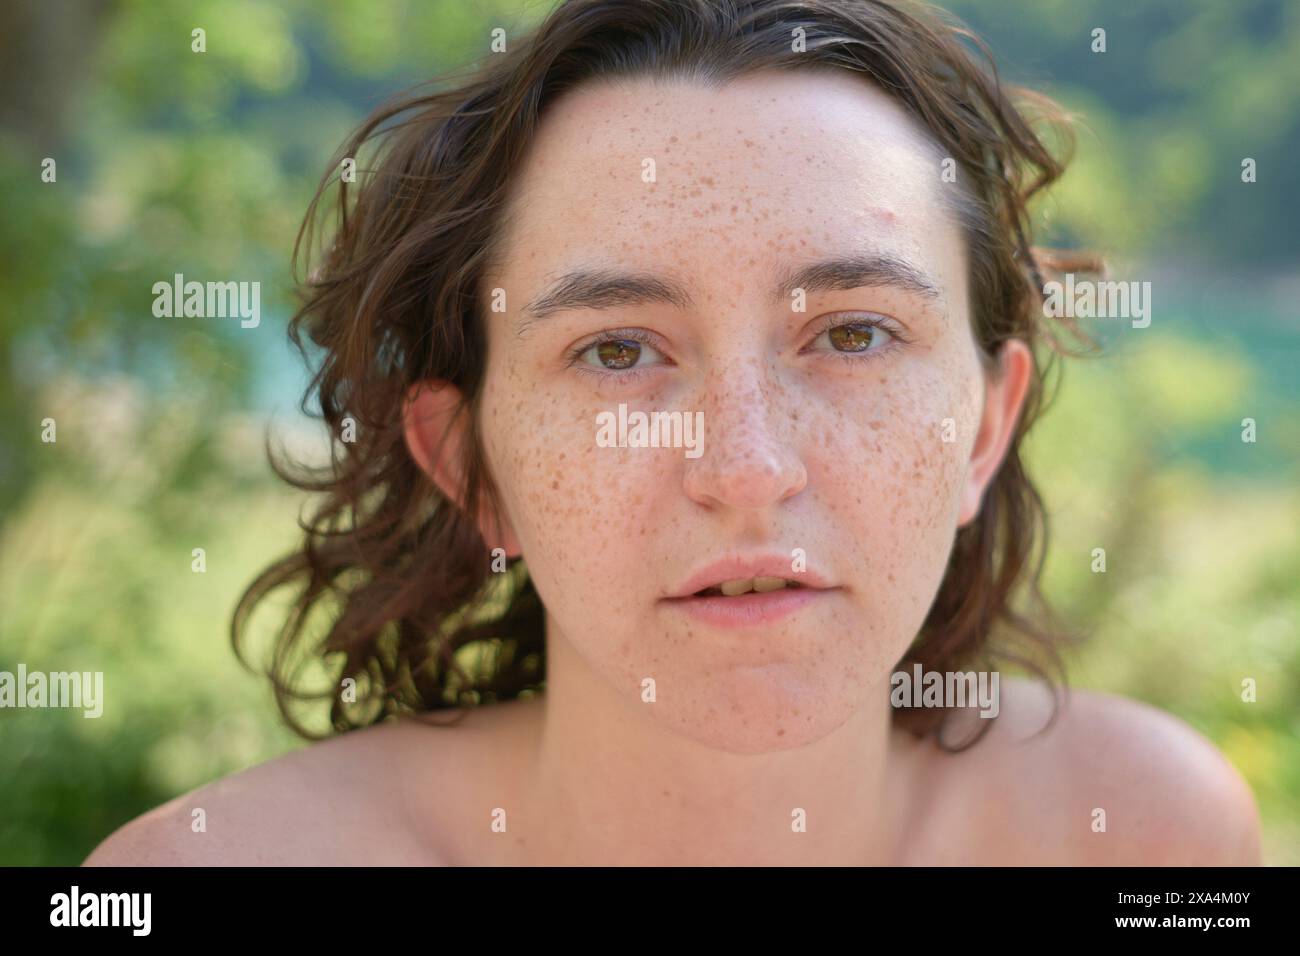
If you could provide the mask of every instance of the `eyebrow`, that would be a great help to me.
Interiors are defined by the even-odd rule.
[[[694,303],[686,287],[675,279],[648,273],[625,272],[609,269],[580,269],[564,274],[544,293],[524,307],[516,335],[522,335],[535,323],[558,312],[577,309],[599,309],[617,305],[670,304],[682,310]],[[908,261],[892,255],[871,253],[840,255],[790,268],[782,274],[773,291],[772,298],[775,303],[785,302],[797,288],[807,292],[842,291],[863,287],[894,287],[929,298],[941,298],[939,286],[926,272]]]

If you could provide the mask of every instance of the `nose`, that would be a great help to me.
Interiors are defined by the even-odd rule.
[[[769,507],[799,493],[807,484],[807,471],[794,443],[791,403],[784,399],[784,391],[774,380],[772,370],[757,360],[734,363],[711,372],[700,407],[704,410],[704,430],[703,455],[687,461],[683,479],[685,493],[693,500],[708,507],[755,511]]]

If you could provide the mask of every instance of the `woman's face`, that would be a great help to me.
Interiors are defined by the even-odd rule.
[[[765,72],[714,90],[684,82],[586,85],[554,103],[511,191],[500,271],[485,277],[485,295],[504,289],[506,311],[488,312],[489,359],[479,428],[507,521],[555,628],[616,691],[682,733],[722,749],[754,753],[792,747],[827,734],[862,706],[883,706],[890,672],[919,630],[938,588],[958,524],[972,517],[985,475],[976,474],[985,380],[970,329],[964,244],[944,200],[940,158],[898,106],[854,74]],[[614,447],[620,404],[628,412],[678,412],[693,424],[702,412],[702,444],[691,447]],[[702,582],[778,576],[806,583],[801,591],[706,598],[680,597]],[[584,283],[555,284],[575,272],[639,278],[580,301]],[[732,557],[774,559],[756,575],[744,564],[710,575],[708,565]],[[641,704],[644,679],[655,680],[655,704]],[[844,261],[800,276],[808,265]]]

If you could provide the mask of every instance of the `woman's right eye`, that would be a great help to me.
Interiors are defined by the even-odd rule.
[[[657,356],[662,360],[661,354],[647,344],[633,339],[618,337],[598,341],[582,352],[579,358],[586,364],[612,371],[619,371],[633,368],[643,356]],[[641,367],[663,363],[654,361],[640,362]]]

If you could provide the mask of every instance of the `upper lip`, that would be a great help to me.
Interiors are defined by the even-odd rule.
[[[750,579],[760,577],[778,577],[796,582],[804,587],[819,589],[831,587],[829,583],[811,567],[801,571],[792,570],[793,555],[768,554],[754,557],[732,556],[715,561],[699,569],[669,594],[668,598],[683,598],[692,596],[702,590],[717,586],[726,581]]]

